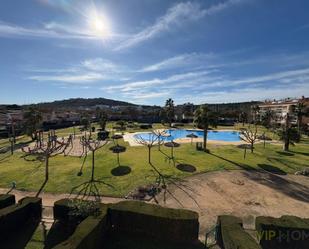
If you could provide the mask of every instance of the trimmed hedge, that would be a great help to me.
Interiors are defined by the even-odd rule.
[[[4,236],[4,234],[8,234],[14,230],[18,229],[20,227],[26,223],[29,219],[34,218],[38,219],[41,218],[42,205],[42,201],[40,198],[30,197],[26,197],[22,199],[15,205],[9,206],[0,210],[0,234]]]
[[[218,241],[221,247],[225,249],[261,249],[261,248],[258,244],[243,228],[241,219],[233,216],[225,215],[223,215],[218,217]]]
[[[14,205],[15,203],[15,196],[10,194],[3,194],[1,195],[0,196],[0,209],[7,207],[11,205]]]
[[[107,208],[102,209],[102,213],[97,217],[91,216],[88,217],[79,224],[74,232],[67,240],[56,246],[52,249],[92,249],[103,248],[103,241],[107,234],[109,229],[108,222],[107,212]]]
[[[261,216],[256,218],[256,229],[258,233],[260,241],[261,246],[265,249],[279,249],[309,248],[309,219],[305,219],[294,216],[282,216],[281,218],[277,218]]]
[[[124,201],[111,206],[109,210],[109,215],[112,228],[112,232],[119,234],[124,233],[135,236],[146,236],[158,240],[167,241],[175,243],[195,243],[198,239],[199,225],[198,218],[198,214],[195,212],[187,210],[164,208],[160,206],[137,201]]]
[[[65,198],[57,201],[54,204],[53,210],[54,214],[54,219],[57,220],[66,222],[67,221],[76,221],[78,222],[83,220],[87,217],[84,217],[81,213],[80,215],[74,214],[74,216],[71,214],[73,213],[75,208],[74,205],[74,199]],[[105,208],[109,205],[104,204],[100,204],[100,209]],[[83,200],[78,200],[85,203],[93,203],[93,201]]]

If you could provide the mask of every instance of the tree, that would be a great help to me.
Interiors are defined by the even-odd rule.
[[[289,150],[289,146],[290,144],[294,145],[295,142],[299,142],[300,138],[300,135],[297,130],[291,127],[290,120],[290,115],[287,113],[285,121],[285,123],[282,128],[283,129],[278,130],[278,132],[277,132],[280,139],[281,140],[283,141],[283,149],[284,151],[288,151]]]
[[[81,117],[81,121],[80,122],[83,127],[84,130],[88,130],[90,128],[91,124],[89,116],[86,114]]]
[[[49,133],[48,138],[46,142],[42,142],[41,141],[40,146],[33,148],[28,147],[27,150],[23,147],[22,146],[22,151],[28,155],[40,155],[44,157],[45,163],[45,180],[42,186],[38,192],[37,195],[38,196],[47,182],[49,178],[49,161],[50,157],[54,157],[65,152],[65,151],[71,143],[72,136],[66,141],[63,138],[62,141],[58,140],[56,136]]]
[[[120,120],[115,123],[118,125],[119,125],[121,130],[124,131],[126,126],[126,122],[122,120]]]
[[[167,98],[165,105],[164,110],[165,108],[166,117],[170,127],[171,127],[171,125],[173,121],[175,115],[175,111],[174,102],[170,97],[168,100]]]
[[[27,135],[31,137],[32,140],[34,140],[37,138],[37,134],[36,132],[37,130],[40,126],[42,119],[43,119],[42,116],[41,112],[37,109],[33,107],[29,107],[29,109],[25,111],[23,115],[25,131]]]
[[[252,109],[253,119],[254,123],[257,124],[259,112],[260,111],[260,107],[257,105],[253,105],[251,109]]]
[[[155,132],[151,132],[153,133],[150,133],[148,139],[143,138],[142,136],[138,136],[136,137],[136,141],[137,143],[147,147],[148,149],[148,161],[150,165],[151,163],[151,150],[154,145],[158,143],[159,143],[159,137]]]
[[[265,113],[263,114],[261,118],[262,124],[264,126],[268,129],[271,127],[272,120],[274,116],[274,114],[272,110],[268,109],[267,109]]]
[[[253,153],[254,149],[254,144],[258,138],[257,133],[257,126],[255,125],[254,127],[256,128],[252,129],[251,128],[250,126],[248,129],[244,129],[240,132],[241,136],[240,135],[241,140],[242,140],[250,144],[251,153]]]
[[[248,116],[246,112],[241,112],[239,116],[239,119],[242,123],[244,127],[245,122],[247,122]]]
[[[299,102],[296,107],[295,110],[297,117],[297,127],[299,135],[301,131],[301,129],[302,119],[305,114],[305,109],[306,107],[304,103],[303,102]]]
[[[81,144],[86,147],[88,148],[88,150],[92,152],[92,168],[91,181],[94,181],[94,177],[95,161],[95,152],[102,147],[107,144],[107,141],[103,142],[96,140],[92,140],[90,137],[88,138],[84,136],[83,136],[81,140]],[[86,155],[87,157],[87,154]]]
[[[106,126],[108,118],[107,114],[103,111],[100,111],[97,115],[98,123],[103,131],[106,129]]]
[[[202,105],[194,112],[194,123],[197,124],[198,127],[203,129],[204,130],[203,143],[203,148],[206,153],[207,151],[207,147],[206,149],[207,141],[207,134],[209,127],[209,125],[214,126],[218,125],[217,124],[217,118],[215,114],[216,113],[211,112],[206,104]]]

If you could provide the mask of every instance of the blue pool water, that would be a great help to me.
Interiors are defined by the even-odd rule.
[[[231,142],[235,142],[240,141],[239,132],[233,131],[208,131],[208,134],[207,139],[210,140],[226,141]],[[204,131],[196,130],[176,129],[170,129],[165,132],[171,136],[160,138],[166,141],[171,141],[177,139],[183,138],[187,138],[186,136],[193,133],[194,134],[198,136],[199,138],[203,138]],[[136,139],[141,138],[145,140],[151,140],[151,133],[142,133],[134,135]]]

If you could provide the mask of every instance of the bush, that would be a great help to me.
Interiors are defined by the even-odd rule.
[[[0,210],[0,232],[1,236],[3,236],[17,229],[26,223],[29,219],[33,218],[38,219],[41,217],[42,204],[42,200],[40,198],[30,197],[26,197],[22,199],[15,205],[9,206]]]
[[[11,205],[14,205],[15,203],[15,197],[14,195],[6,194],[2,194],[4,195],[0,195],[0,209],[7,207]]]
[[[151,129],[152,128],[152,124],[141,124],[139,125],[140,129]]]
[[[107,131],[100,131],[99,133],[98,131],[97,138],[99,140],[104,140],[108,138],[109,134],[109,132]]]
[[[261,249],[261,248],[257,243],[243,228],[241,219],[240,219],[236,217],[227,215],[223,215],[218,217],[218,241],[221,247],[225,249]]]
[[[298,217],[292,216],[283,216],[280,218],[266,217],[262,216],[256,218],[256,229],[259,235],[260,243],[263,249],[280,249],[305,248],[309,248],[309,219],[303,219]]]
[[[54,213],[54,219],[61,221],[77,221],[77,222],[81,221],[90,215],[97,215],[99,214],[101,209],[104,208],[109,205],[106,205],[92,201],[81,200],[71,199],[65,198],[67,199],[62,199],[55,202],[53,207]]]
[[[103,241],[109,229],[107,222],[108,221],[107,214],[107,208],[104,208],[101,213],[98,217],[90,216],[80,223],[76,228],[73,234],[65,241],[53,248],[56,249],[90,249],[103,248]]]
[[[187,210],[174,209],[164,208],[157,205],[147,204],[143,202],[133,201],[124,201],[111,206],[109,210],[109,214],[113,231],[120,234],[125,233],[135,236],[146,236],[157,240],[168,241],[176,243],[192,243],[198,240],[199,225],[198,220],[198,214],[195,212]]]

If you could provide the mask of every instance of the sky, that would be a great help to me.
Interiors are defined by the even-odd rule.
[[[189,102],[197,104],[206,103],[222,103],[309,96],[309,0],[191,0],[187,1],[157,0],[20,0],[0,0],[0,104],[26,104],[79,97],[86,98],[102,97],[139,104],[163,105],[167,98],[173,98],[176,104]]]

